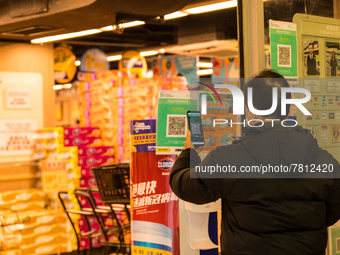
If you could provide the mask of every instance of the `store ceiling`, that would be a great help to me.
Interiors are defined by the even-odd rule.
[[[120,21],[128,21],[126,14],[135,15],[160,16],[174,12],[190,5],[199,4],[206,4],[207,0],[82,0],[0,0],[0,41],[17,41],[29,43],[31,39],[47,36],[103,27],[111,25],[116,21],[117,17],[121,17]],[[107,53],[121,52],[130,49],[149,49],[169,46],[173,49],[172,53],[195,54],[210,56],[227,56],[237,54],[237,24],[236,7],[219,11],[185,17],[167,21],[163,24],[154,24],[148,23],[144,25],[125,29],[124,34],[115,34],[111,32],[105,32],[98,34],[66,40],[62,41],[70,45],[78,58],[89,48],[97,47]],[[266,0],[265,5],[265,23],[270,19],[291,21],[294,13],[304,12],[304,0]],[[329,17],[333,17],[333,0],[308,0],[308,13]],[[195,45],[200,43],[204,46],[194,49]],[[171,47],[178,44],[180,47]]]

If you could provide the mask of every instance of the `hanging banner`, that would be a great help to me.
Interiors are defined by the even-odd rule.
[[[141,78],[145,77],[147,70],[147,63],[144,57],[139,55],[141,54],[137,51],[136,51],[130,50],[132,51],[127,51],[123,53],[122,57],[118,64],[119,68],[120,71],[124,71],[127,72],[128,76],[137,78],[135,77]]]
[[[172,77],[181,76],[185,77],[189,85],[190,84],[197,81],[197,57],[182,55],[174,55],[172,56],[163,56],[152,59],[152,63],[153,75],[156,76]]]
[[[297,77],[297,45],[296,24],[288,22],[274,21],[270,19],[269,30],[270,37],[271,57],[271,69],[279,73],[285,77]]]
[[[176,155],[155,155],[155,149],[156,127],[156,120],[135,120],[130,122],[132,162],[130,171],[131,189],[130,193],[131,197],[131,255],[144,254],[148,254],[179,255],[179,208],[178,199],[171,189],[169,183],[170,171],[176,159]]]
[[[172,91],[162,91],[159,93],[158,104],[157,126],[156,145],[156,154],[159,155],[176,155],[180,154],[183,149],[184,143],[186,139],[187,127],[187,121],[186,112],[190,110],[197,110],[197,94],[187,91],[188,92]]]
[[[72,51],[65,47],[61,47],[54,48],[54,77],[56,82],[61,83],[67,83],[73,80],[74,77],[77,69],[75,65],[76,58]]]
[[[96,72],[105,71],[110,69],[110,65],[108,61],[107,60],[107,56],[104,52],[99,49],[95,48],[87,50],[82,56],[81,59],[81,66],[80,64],[79,69],[80,71],[89,72]]]
[[[213,65],[212,70],[213,68],[213,72],[211,76],[211,81],[213,84],[218,83],[222,83],[229,82],[227,78],[239,78],[239,59],[240,58],[237,57],[233,58],[212,58],[211,60]]]

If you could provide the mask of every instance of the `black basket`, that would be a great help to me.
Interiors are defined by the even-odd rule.
[[[91,168],[94,174],[97,184],[101,199],[105,203],[110,204],[117,203],[130,204],[130,169],[129,164],[117,164],[115,165],[109,165]]]

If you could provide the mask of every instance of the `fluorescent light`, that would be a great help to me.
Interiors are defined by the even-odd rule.
[[[117,61],[121,59],[122,57],[122,55],[116,55],[112,56],[109,56],[107,57],[107,61]]]
[[[197,65],[197,67],[206,68],[212,68],[213,66],[213,64],[212,63],[204,62],[198,62]]]
[[[186,13],[191,14],[197,14],[202,13],[219,10],[229,8],[238,6],[237,5],[237,1],[235,0],[231,0],[233,1],[228,1],[219,3],[211,4],[197,7],[184,10],[182,10]]]
[[[82,61],[79,60],[75,61],[75,65],[78,66],[82,65],[81,64],[81,62]]]
[[[189,14],[179,11],[175,12],[169,14],[166,14],[164,17],[165,20],[168,20],[182,17],[186,16]]]
[[[155,50],[151,51],[140,52],[140,56],[148,56],[157,55],[159,52]]]
[[[124,23],[122,24],[123,28],[134,27],[132,26],[137,26],[145,24],[145,22],[143,21],[131,21],[133,22]]]
[[[63,89],[63,85],[54,85],[53,88],[54,90],[58,90]]]
[[[113,30],[113,26],[111,25],[104,27],[99,30],[106,31],[112,31]]]
[[[145,22],[143,21],[133,21],[131,22],[123,23],[121,24],[123,28],[125,28],[137,26],[145,24]],[[113,26],[112,25],[108,25],[110,26],[103,27],[99,30],[106,31],[111,31],[113,30]]]
[[[98,33],[103,32],[99,29],[89,29],[91,30],[87,30],[76,32],[70,33],[57,35],[53,36],[44,37],[31,40],[31,43],[42,43],[55,41],[67,39],[71,38],[84,36]]]
[[[66,84],[64,84],[54,85],[53,88],[54,90],[69,89],[72,87],[72,84],[70,83]]]
[[[149,56],[156,55],[160,53],[165,53],[165,49],[161,49],[157,50],[154,50],[142,52],[140,52],[140,56]]]
[[[197,75],[201,76],[206,75],[211,75],[213,73],[213,69],[206,69],[204,70],[199,70],[197,71]]]

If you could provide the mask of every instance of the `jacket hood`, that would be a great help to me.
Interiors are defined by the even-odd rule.
[[[261,127],[250,127],[246,128],[244,137],[237,141],[237,143],[242,143],[242,145],[255,160],[260,164],[283,165],[287,165],[300,163],[302,158],[304,160],[304,164],[309,164],[313,163],[317,156],[319,147],[318,147],[316,139],[314,139],[308,130],[304,129],[300,126],[292,127],[284,127],[277,123],[272,126],[272,123],[266,123]]]

